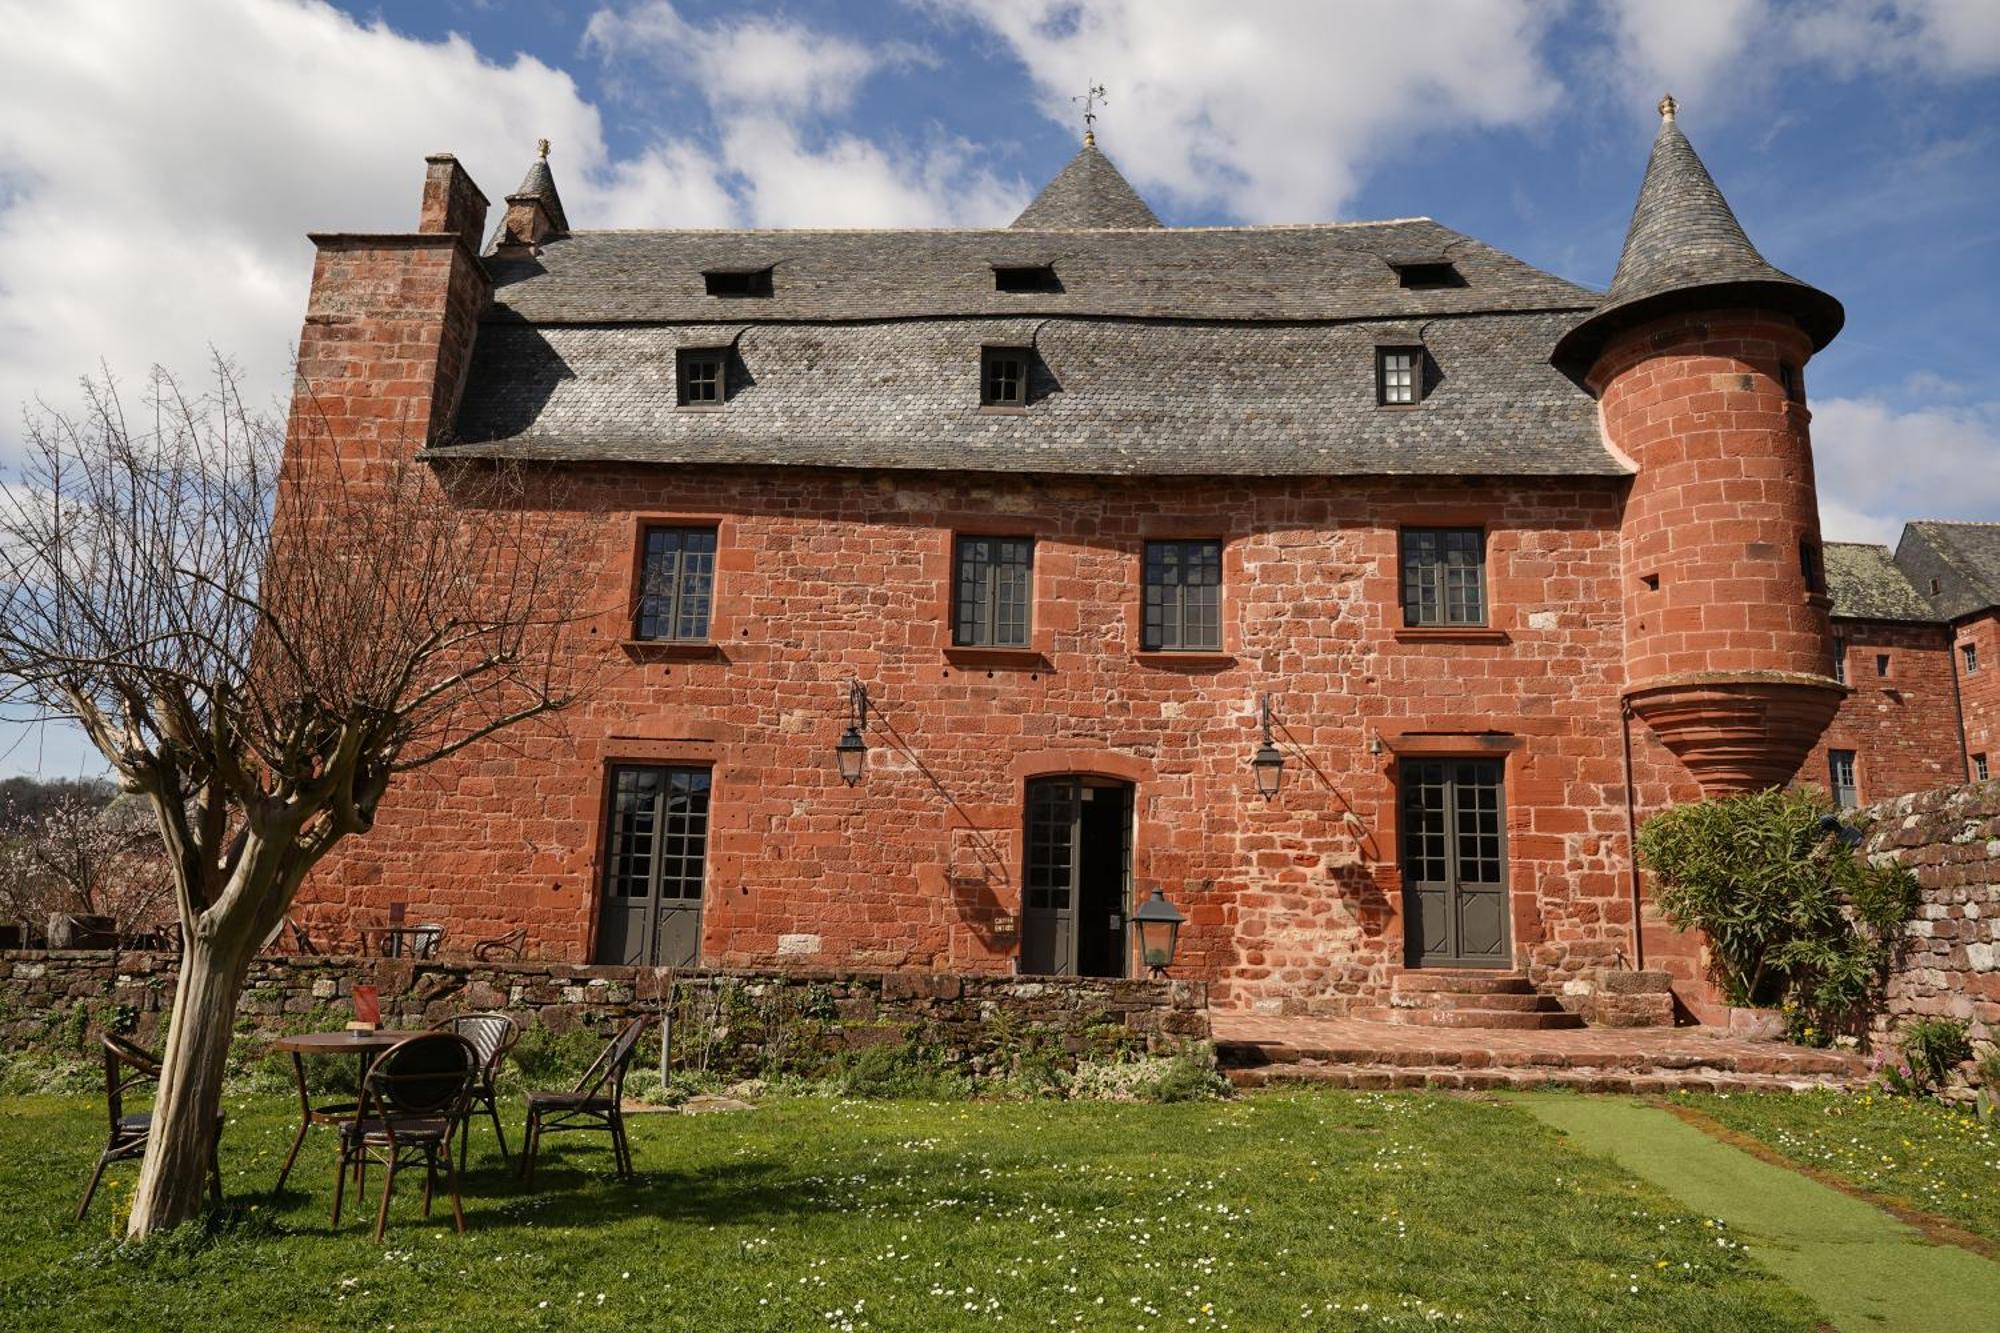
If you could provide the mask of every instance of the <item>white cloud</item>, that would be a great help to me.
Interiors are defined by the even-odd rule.
[[[1899,409],[1878,398],[1830,398],[1814,402],[1812,429],[1823,533],[1828,539],[1894,542],[1904,520],[1923,518],[1989,520],[2000,511],[2000,403]]]
[[[1207,0],[1105,0],[1085,6],[1066,0],[929,0],[932,9],[973,19],[1004,39],[1032,76],[1044,113],[1068,125],[1077,121],[1070,97],[1100,79],[1110,90],[1099,139],[1137,186],[1165,190],[1187,205],[1219,207],[1251,221],[1310,221],[1337,216],[1370,165],[1410,152],[1411,135],[1437,128],[1516,126],[1534,122],[1556,104],[1560,91],[1537,48],[1557,8],[1514,0],[1461,4],[1440,0],[1410,0],[1388,5],[1368,0],[1242,0],[1224,7]]]
[[[1769,52],[1774,28],[1768,0],[1702,0],[1698,3],[1663,3],[1659,0],[1607,0],[1605,6],[1612,42],[1608,74],[1619,102],[1648,113],[1661,93],[1673,93],[1678,99],[1701,105],[1733,98],[1758,68],[1744,59],[1752,52]]]
[[[1789,28],[1793,46],[1802,56],[1823,60],[1846,77],[1865,70],[1900,71],[1947,78],[1977,77],[2000,71],[2000,5],[1991,0],[1900,0],[1886,4],[1873,0],[1822,0],[1822,4],[1798,10]]]

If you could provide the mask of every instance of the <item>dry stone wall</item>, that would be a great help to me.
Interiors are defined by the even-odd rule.
[[[1910,1017],[1947,1016],[1972,1022],[1975,1032],[2000,1040],[2000,903],[2000,780],[1904,796],[1867,809],[1871,822],[1864,850],[1874,858],[1893,860],[1913,870],[1922,889],[1922,902],[1900,964],[1889,981],[1886,1026]]]
[[[378,987],[384,1026],[418,1028],[458,1013],[504,1009],[528,1027],[559,1035],[581,1030],[606,1031],[631,1013],[659,1013],[668,994],[681,1029],[674,1042],[684,1061],[721,1074],[810,1073],[848,1049],[910,1040],[977,1071],[1029,1050],[1064,1063],[1085,1053],[1185,1051],[1210,1038],[1206,986],[1198,982],[1131,979],[1041,978],[869,972],[683,972],[615,967],[362,959],[347,957],[280,957],[255,961],[238,1012],[239,1033],[252,1037],[346,1021],[355,984]],[[171,1007],[179,960],[172,954],[59,950],[0,952],[0,1050],[67,1045],[84,1054],[97,1029],[114,1028],[154,1044]]]

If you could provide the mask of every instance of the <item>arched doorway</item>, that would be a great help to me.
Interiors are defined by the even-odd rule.
[[[1129,909],[1133,829],[1133,786],[1126,782],[1089,775],[1071,774],[1031,779],[1027,785],[1020,970],[1024,974],[1119,977],[1127,974],[1127,921]]]

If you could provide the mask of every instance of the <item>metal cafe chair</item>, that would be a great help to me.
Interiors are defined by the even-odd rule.
[[[528,934],[527,927],[519,927],[502,935],[477,940],[472,947],[473,959],[478,962],[489,962],[498,960],[521,961]]]
[[[505,1058],[520,1038],[520,1028],[513,1018],[503,1013],[488,1013],[454,1016],[435,1025],[435,1030],[453,1032],[470,1042],[479,1058],[478,1068],[459,1131],[459,1171],[464,1172],[467,1162],[470,1120],[482,1106],[492,1122],[503,1163],[511,1164],[497,1107],[496,1081]]]
[[[544,1132],[604,1131],[610,1134],[618,1176],[629,1180],[634,1173],[622,1110],[623,1085],[638,1042],[650,1019],[646,1014],[630,1019],[571,1090],[564,1092],[529,1092],[527,1099],[527,1119],[524,1134],[522,1180],[530,1182]]]
[[[101,1039],[104,1053],[109,1134],[76,1213],[79,1222],[87,1212],[107,1165],[144,1155],[149,1139],[152,1118],[149,1112],[126,1113],[124,1109],[124,1095],[146,1084],[158,1082],[162,1068],[158,1059],[145,1050],[112,1034],[104,1034]],[[210,1187],[213,1200],[218,1206],[223,1201],[217,1151],[225,1117],[218,1111],[209,1162]]]
[[[363,1081],[359,1115],[340,1127],[332,1226],[338,1228],[346,1180],[351,1171],[356,1177],[358,1190],[365,1191],[365,1168],[372,1163],[387,1168],[373,1237],[378,1243],[383,1239],[397,1170],[422,1163],[426,1171],[422,1215],[428,1218],[441,1162],[458,1232],[464,1233],[465,1225],[457,1171],[452,1159],[452,1137],[463,1118],[480,1063],[472,1043],[454,1033],[429,1031],[393,1045],[372,1063]]]

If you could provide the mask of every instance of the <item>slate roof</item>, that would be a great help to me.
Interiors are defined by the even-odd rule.
[[[2000,523],[1917,521],[1906,524],[1894,558],[1926,597],[1936,616],[1952,620],[2000,606]],[[1938,593],[1929,592],[1930,579],[1937,579]]]
[[[532,255],[486,256],[495,296],[477,337],[454,440],[430,452],[554,459],[1142,475],[1629,475],[1630,465],[1605,447],[1593,399],[1548,363],[1549,346],[1597,301],[1596,295],[1432,221],[1166,229],[1094,146],[1087,145],[1011,228],[959,230],[583,231],[549,237]],[[980,347],[994,343],[1035,347],[1038,393],[1024,413],[981,411],[977,380]],[[689,346],[731,347],[731,397],[723,410],[683,410],[677,404],[674,351]],[[1429,392],[1414,409],[1375,405],[1374,347],[1383,342],[1427,348]],[[708,296],[703,271],[772,269],[770,296]],[[1464,285],[1407,290],[1393,267],[1416,256],[1455,263]],[[997,292],[994,266],[1053,265],[1057,291]]]
[[[1839,301],[1770,265],[1751,243],[1699,156],[1678,126],[1672,98],[1662,101],[1662,118],[1611,287],[1591,316],[1569,332],[1555,350],[1554,361],[1576,375],[1586,374],[1608,337],[1618,330],[1678,310],[1742,298],[1792,314],[1811,337],[1816,351],[1830,342],[1845,321]]]
[[[570,226],[545,155],[541,156],[532,164],[519,188],[510,199],[517,196],[534,196],[541,199],[555,232],[567,232]]]
[[[1080,152],[1050,181],[1012,224],[1015,228],[1057,229],[1161,228],[1158,217],[1095,144],[1094,137],[1087,138]]]
[[[1545,362],[1545,349],[1569,317],[1539,313],[1437,320],[1421,331],[1440,372],[1429,398],[1417,409],[1380,409],[1374,402],[1374,351],[1377,341],[1406,342],[1416,330],[1397,322],[1301,324],[1146,323],[1084,319],[949,319],[830,324],[535,326],[492,324],[482,329],[459,423],[462,443],[432,450],[443,454],[580,460],[895,468],[1114,475],[1625,475],[1627,470],[1602,446],[1592,401]],[[978,406],[979,348],[988,344],[1033,346],[1038,362],[1026,411],[996,412]],[[732,346],[731,399],[721,411],[677,407],[675,350],[687,346]]]
[[[1910,622],[1934,622],[1939,619],[1929,603],[1897,565],[1888,548],[1876,544],[1828,542],[1823,547],[1827,587],[1833,601],[1832,615],[1846,619]]]

